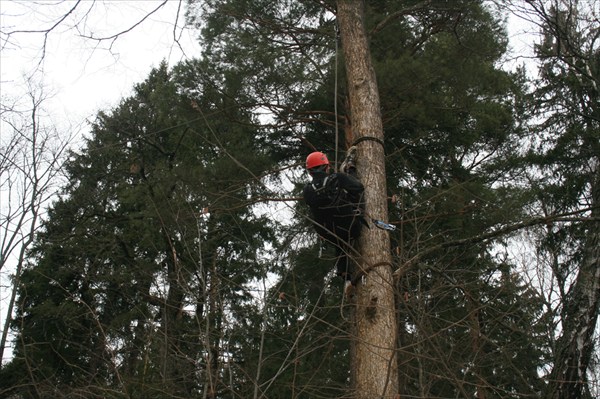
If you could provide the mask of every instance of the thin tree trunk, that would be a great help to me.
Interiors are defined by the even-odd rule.
[[[207,348],[207,385],[205,390],[209,399],[213,399],[217,397],[218,368],[219,340],[219,335],[215,333],[219,331],[218,314],[220,308],[219,291],[221,282],[217,271],[218,255],[217,251],[215,251],[211,269],[209,294],[208,301],[208,314],[206,319],[207,327],[205,332],[206,336]],[[214,333],[214,338],[210,338]]]
[[[352,370],[356,398],[395,398],[398,393],[398,373],[396,353],[397,332],[389,232],[372,227],[365,230],[358,245],[361,258],[359,266],[367,274],[358,288],[355,319],[356,338]],[[386,221],[388,213],[383,131],[378,90],[375,74],[371,61],[364,23],[364,2],[357,0],[337,0],[337,15],[346,65],[352,129],[358,149],[357,171],[365,187],[366,212],[370,217]]]
[[[587,381],[586,373],[590,366],[591,355],[594,349],[594,332],[598,319],[598,314],[600,310],[600,222],[596,220],[600,213],[600,166],[597,161],[596,181],[592,185],[592,216],[589,225],[587,238],[584,249],[584,254],[572,293],[565,301],[564,306],[562,325],[562,334],[557,343],[554,366],[548,382],[545,399],[574,399],[588,397],[589,393],[586,393]]]
[[[25,246],[23,246],[21,252],[15,273],[11,289],[11,294],[9,302],[6,311],[6,317],[4,322],[4,326],[0,340],[0,367],[2,361],[4,358],[4,354],[8,337],[8,333],[11,327],[13,313],[17,290],[22,269],[24,261],[24,254]]]

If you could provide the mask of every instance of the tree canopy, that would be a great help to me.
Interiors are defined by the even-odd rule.
[[[341,285],[334,275],[332,253],[311,230],[300,192],[307,179],[302,170],[305,155],[318,148],[337,161],[362,133],[354,121],[347,55],[341,47],[335,2],[212,0],[188,4],[188,21],[199,29],[204,50],[198,57],[170,68],[162,63],[113,109],[99,111],[83,148],[74,150],[63,167],[67,183],[50,209],[17,282],[14,359],[0,369],[0,392],[11,398],[314,398],[353,397],[356,313],[342,300]],[[597,31],[581,23],[581,15],[565,7],[542,8],[543,2],[530,2],[529,15],[538,17],[544,38],[536,48],[541,73],[532,81],[521,68],[511,72],[502,66],[509,47],[504,16],[490,1],[365,1],[364,23],[380,100],[388,222],[397,228],[389,234],[393,296],[397,333],[393,359],[398,369],[397,392],[401,397],[554,398],[591,398],[598,389],[596,328],[600,298],[599,231],[598,226],[600,127]],[[364,149],[358,172],[370,160]]]

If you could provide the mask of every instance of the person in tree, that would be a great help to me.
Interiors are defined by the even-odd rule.
[[[303,191],[303,197],[311,212],[311,221],[316,231],[320,237],[334,245],[336,252],[336,263],[337,275],[343,278],[345,282],[344,291],[348,296],[352,291],[352,278],[354,270],[353,254],[353,244],[360,235],[363,224],[366,224],[363,217],[364,204],[363,199],[364,186],[356,176],[355,155],[356,151],[355,147],[351,147],[346,158],[341,167],[341,172],[332,172],[327,156],[321,152],[312,152],[306,159],[306,168],[312,179],[310,183],[306,184]]]

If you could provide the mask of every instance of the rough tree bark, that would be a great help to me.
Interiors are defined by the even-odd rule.
[[[354,343],[352,373],[356,398],[395,398],[398,393],[398,373],[396,353],[397,328],[394,301],[394,289],[391,260],[390,241],[387,231],[372,227],[364,230],[358,246],[361,256],[359,267],[367,273],[358,287],[354,319],[355,323],[356,339]],[[368,42],[364,25],[364,2],[359,0],[338,0],[337,5],[337,15],[346,65],[349,95],[351,124],[358,150],[357,170],[365,188],[366,211],[370,217],[386,221],[388,213],[383,129],[378,89],[374,70],[371,64]]]

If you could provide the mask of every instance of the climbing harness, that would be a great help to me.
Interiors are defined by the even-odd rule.
[[[335,26],[335,59],[334,82],[334,107],[335,129],[335,167],[334,169],[337,173],[338,169],[338,152],[339,140],[338,117],[337,101],[338,83],[338,54],[339,48],[338,42],[340,39],[340,35],[339,28],[336,21]]]
[[[340,188],[338,183],[336,174],[332,174],[326,176],[319,184],[311,183],[311,187],[314,189],[315,195],[323,201],[327,201],[327,207],[334,207],[340,204],[341,201],[343,201],[343,197],[346,192]]]

